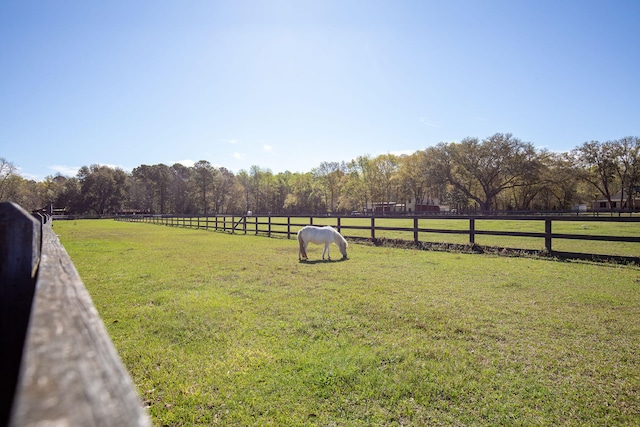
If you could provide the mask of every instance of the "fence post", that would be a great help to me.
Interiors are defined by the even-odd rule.
[[[290,239],[291,233],[291,217],[289,216],[287,216],[287,238]]]
[[[470,244],[473,245],[475,244],[475,218],[470,218],[470,222],[469,229],[470,229],[469,234]]]
[[[416,246],[417,246],[419,242],[418,235],[418,219],[419,218],[415,217],[413,219],[413,225],[414,231],[413,229],[414,238],[414,242]]]
[[[34,293],[37,268],[40,257],[41,245],[41,224],[20,206],[10,202],[0,203],[0,349],[0,418],[0,425],[7,425],[18,376]]]
[[[373,215],[371,218],[371,237],[372,241],[374,241],[376,240],[375,233],[375,218]]]
[[[271,217],[272,216],[268,215],[268,234],[267,232],[268,237],[271,237]]]
[[[552,251],[552,222],[551,218],[546,218],[545,221],[545,247],[546,251],[550,254]]]
[[[341,230],[341,217],[337,217],[337,230],[340,234]]]
[[[247,232],[247,218],[246,214],[243,218],[243,232],[246,236]]]

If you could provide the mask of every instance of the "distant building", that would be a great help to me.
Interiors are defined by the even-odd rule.
[[[438,213],[442,211],[448,211],[448,207],[442,206],[439,205],[439,201],[436,197],[435,199],[421,199],[423,200],[409,199],[407,203],[387,202],[373,202],[368,204],[366,209],[367,213],[383,214],[404,213],[408,214],[423,213]]]
[[[628,194],[622,194],[622,192],[617,193],[611,197],[611,203],[605,198],[596,199],[593,203],[593,211],[607,211],[630,210],[637,211],[635,210],[640,210],[640,187],[635,187],[633,196],[631,200],[631,205],[629,208],[628,203],[629,199]]]

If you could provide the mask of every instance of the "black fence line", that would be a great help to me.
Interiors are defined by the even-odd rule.
[[[553,233],[553,222],[579,221],[584,222],[627,222],[640,223],[640,217],[629,216],[611,217],[573,216],[528,216],[498,217],[502,221],[544,221],[545,232],[492,231],[476,229],[476,222],[486,220],[498,220],[493,216],[466,216],[460,215],[452,216],[398,216],[370,217],[334,216],[330,217],[309,215],[301,216],[222,215],[210,216],[133,215],[116,217],[116,220],[152,223],[171,226],[214,230],[232,233],[240,232],[244,234],[251,232],[258,234],[266,234],[269,238],[273,235],[285,235],[289,239],[298,232],[294,228],[308,225],[323,223],[328,219],[334,219],[336,223],[335,228],[347,238],[362,239],[362,237],[345,234],[344,230],[369,230],[369,240],[377,242],[376,231],[395,231],[413,233],[413,244],[420,245],[419,233],[431,233],[469,235],[468,245],[476,245],[476,236],[481,235],[535,238],[544,239],[544,253],[549,256],[561,258],[594,259],[603,259],[640,264],[640,257],[558,251],[553,250],[553,239],[560,239],[636,243],[640,243],[640,236],[618,236]],[[468,220],[469,225],[467,229],[458,230],[442,228],[431,228],[419,227],[419,221],[431,219]],[[413,218],[413,227],[396,227],[376,225],[376,219],[400,219],[405,220]],[[358,219],[369,220],[369,225],[344,225],[343,219]],[[518,248],[510,248],[515,251],[526,251]],[[273,228],[286,226],[286,230]]]

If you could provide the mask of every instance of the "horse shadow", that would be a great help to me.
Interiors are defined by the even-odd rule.
[[[309,260],[307,259],[299,260],[299,263],[306,264],[311,264],[328,263],[332,263],[343,262],[349,260],[349,258],[347,257],[342,257],[344,258],[334,259],[324,259],[326,260],[319,259]]]

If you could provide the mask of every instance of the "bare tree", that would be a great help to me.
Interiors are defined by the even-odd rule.
[[[592,185],[595,188],[608,200],[609,206],[613,206],[612,197],[615,193],[618,185],[616,182],[616,163],[614,147],[612,144],[608,144],[597,141],[584,142],[585,143],[571,151],[571,156],[576,166],[576,170],[579,174],[580,178]]]
[[[633,208],[633,197],[638,191],[637,187],[640,185],[640,138],[636,137],[625,137],[617,140],[608,142],[612,147],[612,153],[615,159],[614,163],[615,167],[615,171],[620,185],[620,206],[622,209],[625,205],[630,212]]]
[[[13,177],[17,176],[17,167],[11,162],[10,162],[4,158],[0,157],[0,201],[5,201],[11,199],[12,193],[15,193],[14,189],[12,190],[11,182]]]

